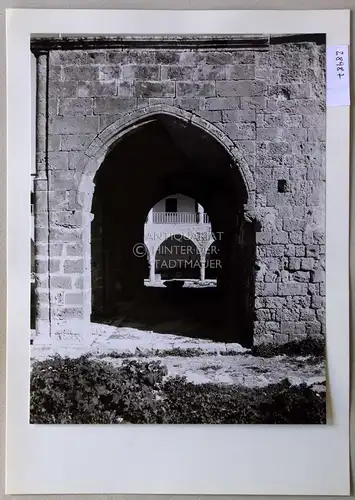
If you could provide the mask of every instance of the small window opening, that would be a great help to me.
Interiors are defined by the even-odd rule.
[[[285,193],[287,190],[287,181],[283,179],[279,179],[281,180],[278,180],[278,192],[281,193]]]

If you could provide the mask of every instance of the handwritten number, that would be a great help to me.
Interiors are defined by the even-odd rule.
[[[344,55],[344,51],[338,50],[336,50],[335,53],[335,63],[336,73],[338,77],[339,81],[340,80],[345,76],[344,62],[345,64]]]

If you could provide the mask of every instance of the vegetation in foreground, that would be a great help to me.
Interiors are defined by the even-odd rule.
[[[272,344],[262,344],[253,346],[250,353],[254,356],[267,357],[271,357],[279,355],[287,355],[293,357],[298,356],[311,357],[315,361],[320,361],[325,359],[326,349],[325,341],[324,337],[310,337],[303,340],[297,340],[278,345]]]
[[[187,424],[314,424],[325,423],[325,395],[316,393],[306,385],[292,386],[286,379],[280,383],[261,388],[250,389],[234,385],[210,384],[196,385],[181,377],[167,378],[167,368],[159,362],[143,362],[136,360],[125,360],[121,367],[115,367],[106,362],[90,359],[87,355],[74,359],[57,357],[35,362],[31,374],[31,386],[30,417],[31,423],[78,424],[142,423]]]

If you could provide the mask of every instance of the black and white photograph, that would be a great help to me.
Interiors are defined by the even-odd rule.
[[[31,37],[31,51],[35,61],[35,131],[36,156],[31,177],[31,255],[30,424],[326,424],[325,208],[326,178],[326,38],[325,34],[262,34],[251,35],[127,36],[98,36],[48,35]]]

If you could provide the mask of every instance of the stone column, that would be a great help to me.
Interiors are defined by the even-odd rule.
[[[149,267],[150,265],[149,273],[149,277],[150,283],[154,283],[155,281],[155,257],[152,253],[149,258]]]
[[[203,207],[199,204],[198,205],[198,222],[201,224],[203,224],[204,220],[204,211]]]
[[[153,224],[153,209],[151,209],[148,214],[147,221],[147,223],[151,224],[152,222]]]
[[[69,243],[67,246],[67,257],[71,256],[64,263],[64,271],[66,271],[65,266],[66,264],[69,271],[71,265],[71,274],[66,274],[71,278],[72,288],[66,292],[65,302],[68,309],[72,306],[72,311],[67,311],[72,317],[69,318],[71,327],[71,338],[69,342],[74,343],[76,342],[82,345],[89,345],[92,339],[91,328],[92,296],[91,255],[91,226],[95,215],[91,213],[94,188],[94,184],[90,176],[81,176],[81,181],[79,186],[81,210],[76,211],[76,220],[72,223],[77,225],[77,229],[81,235],[77,243]]]
[[[35,279],[36,283],[35,290],[35,312],[36,336],[34,340],[35,344],[45,344],[50,342],[51,329],[50,320],[50,283],[49,270],[50,256],[49,233],[48,166],[47,122],[48,118],[48,103],[47,86],[48,64],[48,53],[40,53],[36,55],[37,62],[36,68],[36,173],[34,179],[34,192],[35,202],[34,225],[35,261]]]
[[[54,249],[59,242],[60,247],[50,260],[50,289],[52,300],[50,319],[53,341],[60,341],[60,347],[80,349],[91,341],[90,319],[91,307],[91,256],[90,239],[92,215],[86,203],[80,204],[77,198],[77,182],[70,171],[62,170],[60,178],[50,176],[49,191],[52,201],[50,207],[50,244]],[[64,207],[57,206],[60,201],[60,193],[63,189],[67,197],[69,192],[73,193],[73,199]],[[87,182],[84,190],[80,190],[87,200],[91,200],[90,186]]]
[[[201,255],[200,270],[200,281],[203,282],[205,281],[205,273],[206,257],[204,254],[202,257]]]

